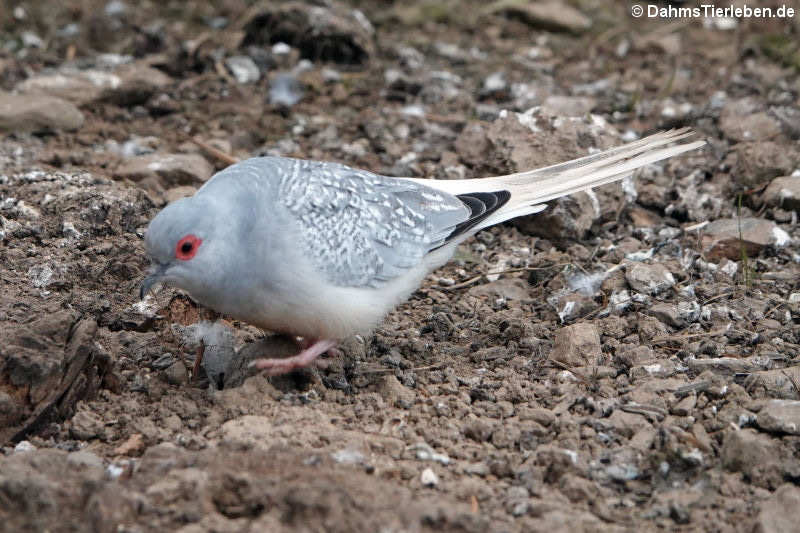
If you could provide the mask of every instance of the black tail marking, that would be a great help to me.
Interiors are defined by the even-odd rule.
[[[450,242],[455,238],[467,232],[506,204],[510,198],[511,194],[508,190],[502,190],[490,192],[479,192],[457,195],[457,196],[471,211],[469,218],[465,221],[457,225],[451,233],[445,240],[443,244]]]

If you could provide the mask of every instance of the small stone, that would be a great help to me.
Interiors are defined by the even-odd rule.
[[[34,451],[38,448],[27,440],[23,440],[18,443],[14,447],[14,453],[22,453]]]
[[[145,444],[143,436],[141,433],[134,433],[124,442],[114,449],[114,454],[119,455],[128,455],[126,456],[140,455],[145,448]]]
[[[404,409],[408,409],[416,402],[416,395],[414,391],[402,385],[394,375],[387,375],[382,380],[379,391],[390,404]]]
[[[188,370],[182,361],[177,361],[170,366],[163,372],[168,383],[178,386],[188,383],[189,376],[188,375]]]
[[[763,142],[752,142],[740,143],[734,147],[736,162],[731,174],[742,187],[749,188],[756,188],[770,181],[776,177],[790,175],[800,162],[800,158],[793,146],[770,141]]]
[[[690,394],[685,397],[681,400],[675,405],[671,409],[671,413],[676,416],[687,416],[692,413],[696,405],[697,398],[694,394]]]
[[[599,364],[602,355],[599,332],[595,325],[587,323],[579,323],[561,328],[555,336],[553,349],[549,357],[570,367],[579,366],[587,366]]]
[[[755,389],[765,397],[795,400],[800,400],[800,395],[797,390],[796,383],[800,383],[800,366],[795,365],[783,369],[779,368],[777,369],[754,372],[746,381],[744,385],[748,390]]]
[[[149,183],[155,183],[158,187],[165,189],[181,185],[194,185],[201,184],[208,180],[215,171],[209,162],[199,154],[169,154],[155,153],[130,158],[122,163],[113,174],[116,179],[128,179],[135,182],[141,182],[145,180]]]
[[[309,4],[302,2],[289,2],[283,3],[267,2],[247,11],[249,15],[243,22],[245,44],[258,46],[273,45],[272,52],[278,54],[278,44],[284,49],[291,47],[301,50],[303,57],[314,61],[333,62],[353,65],[365,63],[374,52],[374,28],[361,11],[349,7],[341,2],[327,2],[323,4]],[[284,43],[274,43],[277,35]]]
[[[486,96],[504,96],[508,90],[508,83],[503,72],[494,72],[487,77],[484,81],[483,86],[481,91],[481,95]]]
[[[245,84],[257,82],[260,79],[261,75],[260,71],[253,59],[248,56],[233,56],[225,59],[225,64],[238,83]]]
[[[556,116],[579,117],[590,113],[597,104],[596,100],[590,97],[551,95],[546,98],[541,107],[542,114]]]
[[[650,314],[666,324],[676,328],[683,328],[699,319],[701,309],[699,305],[696,301],[682,301],[677,304],[661,303],[654,304],[649,310]]]
[[[659,294],[673,286],[675,283],[675,279],[671,272],[661,264],[657,263],[652,265],[643,263],[635,263],[626,269],[626,279],[631,287],[635,290],[639,292],[651,295]]]
[[[588,30],[592,24],[591,19],[576,9],[565,3],[550,1],[531,3],[514,0],[502,0],[491,4],[491,11],[503,13],[516,17],[532,27],[547,30],[573,33],[578,34]]]
[[[720,455],[723,467],[730,471],[744,473],[751,476],[758,470],[765,470],[777,460],[779,456],[780,441],[759,433],[751,429],[744,429],[729,432],[723,443]]]
[[[489,155],[491,149],[491,145],[487,135],[486,128],[479,122],[469,122],[463,129],[455,141],[454,146],[461,160],[468,165],[476,166],[485,163]]]
[[[180,186],[171,188],[164,192],[163,197],[167,203],[171,203],[178,200],[182,198],[189,197],[193,196],[197,190],[197,187],[189,185]]]
[[[38,95],[17,95],[0,92],[0,132],[13,133],[21,133],[65,130],[72,131],[80,129],[84,122],[83,115],[74,104],[60,98]]]
[[[162,71],[141,63],[133,63],[120,66],[111,72],[97,69],[77,70],[73,68],[63,68],[54,73],[34,75],[17,85],[17,89],[23,93],[33,95],[46,95],[66,99],[78,105],[104,100],[124,106],[138,105],[148,100],[155,92],[171,83],[172,79]]]
[[[759,112],[744,116],[726,112],[729,106],[735,107],[736,102],[726,105],[720,118],[720,128],[726,136],[736,142],[755,141],[766,141],[776,137],[781,134],[781,128],[780,123],[765,112]]]
[[[78,451],[70,452],[67,456],[67,460],[70,464],[78,467],[89,468],[98,470],[102,473],[104,469],[104,460],[94,453],[87,450],[80,450]]]
[[[468,475],[473,475],[481,477],[484,477],[490,474],[490,470],[488,465],[484,461],[479,463],[472,463],[467,465],[463,467],[463,472]]]
[[[761,503],[760,510],[755,523],[754,533],[788,533],[797,530],[800,519],[800,488],[788,483],[779,487],[771,497]]]
[[[342,464],[357,465],[365,463],[365,456],[360,451],[352,449],[342,449],[335,452],[331,453],[331,458],[336,462]]]
[[[628,209],[627,213],[635,227],[640,228],[654,228],[662,225],[662,220],[660,216],[653,211],[636,206],[632,206]]]
[[[71,421],[70,431],[71,437],[81,440],[90,440],[99,436],[103,430],[103,422],[97,415],[90,411],[86,410],[79,410],[73,417]]]
[[[425,468],[422,472],[420,478],[422,485],[428,487],[436,487],[439,483],[439,479],[435,472],[430,468]]]
[[[784,209],[795,210],[800,210],[800,176],[785,176],[776,178],[769,185],[762,195],[762,201],[768,205]]]
[[[286,73],[279,73],[271,80],[269,90],[269,100],[270,104],[287,107],[293,106],[303,98],[304,93],[299,81],[292,74]]]
[[[726,258],[733,260],[741,259],[743,250],[749,257],[757,256],[766,246],[783,247],[789,243],[790,237],[786,232],[773,222],[763,219],[748,217],[720,219],[711,222],[702,229],[703,233],[701,240],[707,258],[716,261]]]
[[[530,299],[530,287],[523,279],[517,278],[505,278],[493,282],[475,286],[469,289],[468,294],[478,297],[494,298],[502,298],[506,300],[513,300],[522,301]]]
[[[759,428],[765,431],[795,435],[800,435],[800,401],[784,400],[780,400],[772,399],[757,413],[756,423]]]

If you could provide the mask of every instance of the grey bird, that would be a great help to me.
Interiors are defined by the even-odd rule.
[[[276,375],[307,365],[351,335],[369,333],[390,310],[408,298],[430,272],[448,261],[459,244],[483,228],[546,209],[546,201],[622,179],[641,167],[703,146],[704,140],[669,146],[693,134],[687,129],[661,132],[625,145],[557,165],[504,176],[465,180],[439,180],[387,177],[335,163],[277,157],[252,158],[233,165],[216,174],[192,196],[169,204],[151,221],[145,236],[146,248],[153,267],[141,287],[142,299],[158,283],[183,289],[199,303],[263,329],[303,338],[305,345],[298,355],[282,359],[259,359],[253,365]]]

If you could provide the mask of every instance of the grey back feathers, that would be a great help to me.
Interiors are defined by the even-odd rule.
[[[379,287],[419,265],[427,253],[445,243],[462,224],[469,221],[474,210],[453,195],[407,180],[382,176],[336,163],[272,157],[250,159],[229,167],[215,176],[201,191],[223,185],[223,181],[256,178],[271,185],[258,190],[269,191],[268,197],[263,198],[264,210],[260,216],[270,216],[269,203],[277,201],[289,212],[299,230],[297,245],[328,282],[341,287]]]

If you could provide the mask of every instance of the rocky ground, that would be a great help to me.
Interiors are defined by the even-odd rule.
[[[0,531],[649,531],[792,531],[800,518],[800,111],[800,14],[790,19],[635,19],[625,3],[570,1],[249,2],[244,0],[143,2],[78,0],[70,2],[4,2],[0,22],[0,446]],[[333,160],[392,176],[479,177],[551,164],[638,138],[655,130],[691,125],[709,144],[699,151],[642,169],[633,180],[555,202],[546,213],[481,232],[369,337],[349,339],[325,367],[272,379],[247,374],[246,361],[261,354],[290,353],[291,343],[207,311],[173,290],[139,302],[137,286],[145,274],[142,231],[161,206],[192,191],[234,159],[267,154]],[[207,346],[203,366],[193,368],[200,341]]]

